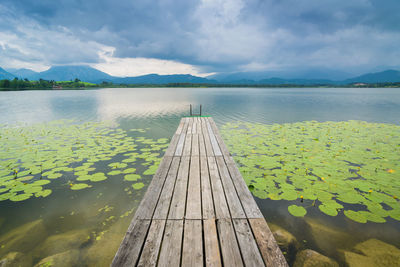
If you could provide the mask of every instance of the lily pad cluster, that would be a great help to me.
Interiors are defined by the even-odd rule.
[[[135,182],[139,180],[145,175],[151,175],[155,173],[164,151],[168,145],[168,139],[164,138],[156,140],[140,136],[129,136],[127,132],[112,125],[102,122],[89,122],[81,124],[72,121],[60,120],[47,123],[28,125],[6,126],[0,124],[0,200],[22,201],[34,197],[47,197],[53,192],[50,186],[51,182],[56,179],[64,179],[69,182],[65,183],[71,190],[79,190],[92,187],[96,182],[100,182],[118,175],[123,176],[125,181]],[[97,162],[104,162],[108,168],[107,172],[97,170]],[[133,189],[139,190],[145,185],[140,182],[132,184]],[[145,129],[138,132],[145,133]],[[138,166],[142,171],[137,171]],[[114,161],[117,156],[118,161]]]
[[[235,159],[246,182],[254,195],[258,198],[276,200],[287,200],[292,202],[288,210],[293,216],[303,217],[309,209],[317,207],[320,211],[330,216],[335,216],[342,212],[349,219],[362,223],[369,221],[379,223],[385,222],[388,217],[400,221],[400,135],[400,126],[391,124],[371,123],[360,121],[324,122],[306,121],[302,122],[279,124],[263,124],[242,122],[228,123],[222,127],[222,135]]]

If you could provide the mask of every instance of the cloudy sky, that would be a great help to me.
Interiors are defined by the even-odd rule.
[[[400,69],[400,0],[197,0],[5,0],[0,0],[0,66],[4,68],[29,68],[39,71],[47,69],[52,65],[70,65],[83,64],[93,66],[110,74],[120,76],[132,76],[150,73],[168,74],[173,73],[187,73],[204,76],[210,73],[249,71],[278,71],[322,68],[354,73],[381,70],[389,68]]]

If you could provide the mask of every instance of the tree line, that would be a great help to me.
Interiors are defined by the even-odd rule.
[[[59,81],[39,79],[38,81],[31,81],[27,79],[21,79],[15,78],[11,80],[5,79],[0,81],[0,90],[32,90],[36,89],[38,90],[49,89],[47,90],[53,89],[76,88],[91,88],[98,87],[98,85],[91,83],[83,82],[78,79],[73,80],[69,81]]]

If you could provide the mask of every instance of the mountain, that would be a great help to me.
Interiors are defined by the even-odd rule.
[[[7,79],[14,79],[15,77],[14,75],[6,71],[2,68],[0,66],[0,80]]]
[[[66,81],[73,80],[77,78],[82,81],[89,82],[97,82],[105,80],[110,80],[114,78],[114,77],[107,74],[94,68],[87,66],[54,66],[49,69],[45,71],[38,73],[35,78],[36,80],[40,79],[60,81]]]
[[[400,82],[400,71],[394,70],[388,70],[384,71],[375,73],[370,73],[359,76],[354,78],[348,79],[343,81],[343,83],[347,84],[352,83],[375,83],[396,82]]]
[[[32,78],[37,77],[35,76],[39,73],[30,69],[20,68],[22,69],[8,68],[7,71],[17,77],[23,79],[28,78],[26,79],[32,80]]]
[[[217,82],[208,79],[190,75],[188,74],[163,75],[153,74],[139,76],[135,77],[117,78],[112,79],[112,82],[116,83],[129,84],[158,84],[179,83],[210,83]]]

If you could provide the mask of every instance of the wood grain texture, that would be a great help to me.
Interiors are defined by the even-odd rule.
[[[197,134],[193,134],[192,137],[192,150],[190,155],[193,156],[200,156],[199,145],[199,135]]]
[[[182,239],[183,231],[183,220],[167,220],[165,229],[162,243],[158,262],[158,266],[180,266],[181,256]]]
[[[257,219],[249,219],[249,222],[262,256],[264,260],[266,266],[287,267],[289,266],[284,257],[278,245],[264,218],[259,218]]]
[[[160,248],[162,238],[166,220],[152,220],[144,246],[141,255],[139,262],[137,266],[143,267],[146,266],[156,266]]]
[[[211,219],[215,218],[214,207],[214,202],[213,200],[211,187],[210,180],[209,170],[208,166],[207,157],[203,156],[204,157],[200,157],[200,169],[201,185],[202,207],[202,218],[205,219]]]
[[[216,162],[215,157],[208,157],[208,164],[211,184],[213,200],[214,200],[215,216],[217,219],[224,218],[231,218],[228,206],[226,200],[223,187],[222,184],[219,174],[218,169]]]
[[[186,212],[185,219],[201,219],[202,217],[201,197],[200,172],[200,164],[199,157],[192,156],[190,162],[190,166],[188,182],[188,190],[186,204]]]
[[[207,156],[214,156],[214,154],[212,146],[210,139],[209,132],[208,133],[206,118],[202,118],[202,123],[201,121],[202,129],[202,133],[204,137],[206,153],[207,153]]]
[[[219,219],[217,222],[218,233],[224,266],[244,266],[241,256],[240,250],[237,242],[236,237],[232,223],[231,219]]]
[[[205,142],[204,137],[202,133],[201,132],[198,136],[199,144],[199,156],[203,156],[206,157],[207,155],[205,146]]]
[[[206,124],[210,139],[210,140],[213,150],[215,156],[222,156],[222,153],[219,146],[215,136],[212,129],[209,121],[207,120],[206,119]]]
[[[174,156],[176,148],[177,145],[180,137],[180,135],[176,134],[172,137],[170,144],[165,153],[164,156]]]
[[[182,266],[203,266],[203,251],[202,228],[202,220],[185,220],[184,227],[183,249],[182,250]]]
[[[219,243],[217,234],[216,225],[216,221],[213,219],[209,219],[207,220],[203,220],[204,237],[204,241],[205,265],[211,267],[218,267],[222,266],[221,259]]]
[[[247,220],[248,219],[233,219],[234,228],[241,252],[242,257],[244,262],[246,266],[256,267],[264,265],[263,259],[260,253],[259,249],[255,240],[251,229]]]
[[[168,218],[171,219],[183,219],[185,214],[186,200],[187,190],[187,186],[189,171],[190,161],[190,157],[182,157],[178,172],[177,180],[176,181],[173,195],[170,207]]]
[[[182,156],[190,156],[191,154],[192,140],[192,136],[194,135],[190,134],[187,134],[185,140]]]
[[[232,219],[233,218],[246,218],[246,216],[236,191],[224,160],[222,156],[220,157],[216,157],[216,159],[221,179],[224,189],[227,202],[228,203]]]
[[[153,177],[152,181],[149,186],[135,214],[134,219],[151,219],[152,217],[157,203],[163,186],[173,158],[165,156],[162,160],[156,173]]]
[[[230,153],[219,132],[219,131],[213,119],[211,117],[207,119],[209,120],[209,122],[215,136],[218,143],[219,147],[221,151],[224,156],[230,156]]]
[[[111,265],[116,267],[119,266],[135,266],[138,261],[140,253],[150,225],[150,220],[136,220],[131,224],[132,228],[127,232],[116,254]]]
[[[153,219],[167,219],[167,217],[175,185],[175,183],[177,179],[178,170],[180,163],[180,157],[174,157],[171,165],[163,188],[158,202],[153,216]]]
[[[228,169],[237,192],[245,212],[248,218],[264,218],[253,197],[239,171],[232,157],[224,157]]]

